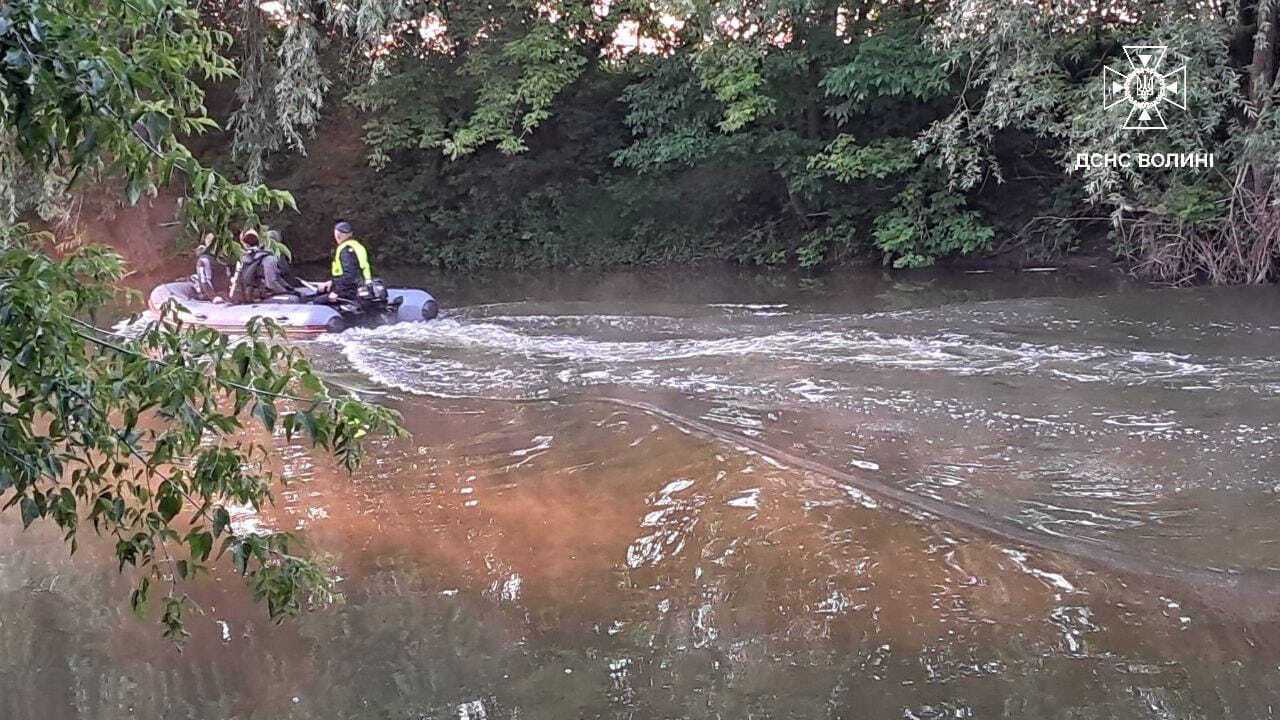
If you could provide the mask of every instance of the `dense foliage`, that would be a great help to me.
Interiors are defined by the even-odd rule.
[[[141,31],[150,5],[132,5],[105,24],[96,3],[22,3],[5,9],[5,85],[56,88],[36,95],[83,107],[65,128],[130,177],[131,196],[148,191],[147,177],[183,173],[193,178],[192,225],[220,229],[227,218],[212,215],[226,196],[244,197],[227,175],[258,183],[299,153],[327,157],[326,136],[313,134],[322,119],[345,106],[359,118],[369,167],[344,205],[360,204],[362,225],[388,255],[454,267],[673,262],[709,258],[811,267],[865,257],[914,268],[942,258],[1016,249],[1032,259],[1072,250],[1085,240],[1107,238],[1142,271],[1172,281],[1260,282],[1273,278],[1276,36],[1276,6],[1251,0],[1032,4],[975,0],[874,2],[829,0],[513,0],[481,4],[436,0],[273,0],[269,2],[161,6],[172,23],[174,61],[165,67],[147,61],[162,37]],[[1123,113],[1100,103],[1105,67],[1126,71],[1123,44],[1161,44],[1189,68],[1189,109],[1171,113],[1169,132],[1123,131]],[[202,169],[177,147],[155,147],[145,139],[171,124],[179,135],[206,128],[198,88],[234,82],[231,152],[220,173]],[[1214,151],[1214,170],[1075,167],[1078,153]],[[51,36],[82,44],[110,37],[101,65],[50,66],[29,48]],[[119,117],[90,111],[98,94],[115,92],[102,78],[147,65],[136,103],[111,97],[129,110]],[[240,214],[288,201],[262,186]],[[304,195],[304,212],[324,212],[336,198]],[[68,173],[56,163],[38,179],[55,190]],[[55,30],[60,16],[94,19]],[[48,147],[76,152],[57,136]],[[50,195],[22,193],[28,203]]]
[[[950,254],[990,249],[997,224],[1025,223],[1026,208],[1001,218],[985,217],[974,202],[978,190],[959,191],[915,149],[912,141],[946,110],[956,84],[927,38],[938,10],[931,3],[849,3],[790,0],[764,3],[512,2],[489,5],[432,3],[359,6],[356,16],[384,18],[374,29],[339,19],[331,24],[333,42],[346,62],[342,99],[360,109],[381,208],[383,233],[411,258],[453,266],[655,263],[714,257],[752,263],[815,266],[873,254],[898,267],[916,267]],[[236,146],[252,160],[271,147],[241,133]],[[332,14],[302,11],[300,23]],[[293,63],[281,37],[280,63]]]
[[[1275,4],[1244,1],[1006,3],[993,0],[870,2],[811,0],[558,1],[477,3],[369,0],[352,5],[291,0],[266,22],[276,28],[242,49],[251,73],[240,81],[246,96],[269,97],[274,110],[252,126],[248,104],[237,112],[236,150],[253,170],[274,149],[298,142],[323,108],[345,103],[359,108],[373,174],[365,187],[380,199],[380,233],[408,257],[454,266],[683,261],[703,257],[815,266],[871,254],[897,267],[918,267],[944,257],[1018,248],[1031,257],[1067,252],[1089,237],[1110,237],[1116,250],[1156,277],[1174,281],[1261,282],[1274,276],[1274,91],[1277,61]],[[1127,72],[1122,45],[1167,44],[1172,63],[1189,67],[1189,108],[1171,113],[1169,132],[1123,131],[1124,112],[1101,103],[1104,68]],[[1075,167],[1079,152],[1215,152],[1214,171]],[[292,84],[302,66],[323,68],[301,90]]]
[[[0,183],[6,206],[0,229],[0,506],[19,515],[24,526],[43,521],[57,526],[74,552],[85,529],[111,540],[121,569],[135,573],[132,607],[140,613],[158,604],[167,635],[181,636],[188,602],[181,583],[206,571],[211,558],[225,556],[277,619],[328,599],[331,582],[325,569],[300,554],[289,534],[238,532],[231,522],[232,507],[261,507],[277,479],[261,467],[267,451],[246,431],[251,421],[289,437],[297,435],[336,453],[353,467],[360,458],[359,439],[372,432],[398,432],[393,412],[331,394],[299,354],[272,341],[269,328],[254,328],[247,338],[233,342],[218,332],[181,327],[172,310],[131,339],[103,331],[91,322],[104,306],[118,303],[124,266],[119,256],[98,246],[58,247],[48,233],[33,232],[13,218],[33,205],[54,215],[71,196],[103,179],[122,179],[129,202],[182,175],[187,188],[186,218],[192,229],[217,228],[225,238],[230,226],[292,203],[288,195],[259,185],[238,184],[199,163],[179,138],[214,126],[205,113],[199,80],[215,80],[233,71],[216,49],[228,39],[209,29],[187,3],[168,0],[54,0],[5,4],[0,10]]]
[[[211,556],[226,556],[276,618],[328,599],[330,582],[325,570],[296,552],[294,539],[287,533],[236,532],[230,516],[235,507],[256,509],[269,500],[276,478],[262,468],[269,451],[242,429],[250,418],[290,439],[296,435],[335,452],[353,467],[359,459],[359,438],[370,431],[396,431],[391,411],[332,396],[298,352],[256,336],[235,343],[213,329],[173,328],[172,317],[151,323],[137,338],[125,339],[99,330],[82,318],[113,299],[124,267],[119,257],[99,247],[86,247],[57,262],[31,244],[41,237],[29,234],[0,239],[0,429],[0,488],[6,509],[17,509],[25,526],[44,518],[57,524],[74,551],[84,527],[112,540],[119,564],[140,570],[131,603],[136,611],[145,611],[155,585],[163,586],[162,617],[168,634],[181,634],[186,600],[179,583],[205,572]]]
[[[994,138],[1014,130],[1039,138],[1057,161],[1061,173],[1082,181],[1088,204],[1106,213],[1118,251],[1136,261],[1139,269],[1156,278],[1178,282],[1257,283],[1275,279],[1277,177],[1276,68],[1280,53],[1276,45],[1280,4],[1265,2],[1114,2],[1103,5],[1086,2],[1060,3],[1050,13],[1026,6],[993,2],[950,6],[940,21],[939,41],[967,65],[963,102],[944,120],[932,126],[919,142],[963,188],[1000,173],[1002,163],[990,153]],[[1169,110],[1168,130],[1137,132],[1122,130],[1124,110],[1107,110],[1102,102],[1101,76],[1106,65],[1128,74],[1123,44],[1164,45],[1173,53],[1165,70],[1187,64],[1187,110]],[[1109,166],[1078,168],[1075,159],[1080,153],[1213,152],[1214,170]]]

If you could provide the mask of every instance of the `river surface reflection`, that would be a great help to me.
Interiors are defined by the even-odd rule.
[[[55,533],[0,524],[0,718],[620,718],[1263,718],[1280,699],[1280,607],[1272,596],[1215,595],[1213,583],[1160,579],[1101,560],[1091,547],[1206,574],[1245,573],[1280,588],[1280,479],[1277,475],[1275,397],[1280,391],[1280,301],[1272,290],[1152,290],[1100,276],[1027,273],[894,279],[872,272],[817,278],[702,271],[426,282],[450,310],[434,324],[353,331],[307,344],[311,357],[337,381],[367,389],[404,412],[411,439],[377,443],[368,464],[352,478],[326,459],[278,439],[277,469],[291,479],[268,511],[237,515],[240,526],[297,529],[342,575],[340,604],[273,627],[232,574],[220,573],[192,587],[204,613],[188,620],[194,637],[180,652],[125,610],[126,587],[103,547],[86,546],[71,560]],[[879,485],[958,508],[958,522],[876,494]],[[643,409],[644,403],[717,431],[713,436]],[[1013,541],[989,524],[1036,534],[1035,547]]]

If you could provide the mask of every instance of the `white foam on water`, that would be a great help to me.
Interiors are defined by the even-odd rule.
[[[1012,559],[1015,564],[1024,572],[1040,580],[1050,587],[1068,593],[1076,592],[1075,586],[1066,579],[1063,575],[1035,568],[1029,565],[1027,555],[1020,551],[1005,547],[1004,554]]]
[[[264,535],[272,533],[276,530],[265,522],[258,511],[250,505],[227,504],[225,507],[231,519],[230,528],[237,535],[251,534]]]
[[[523,583],[522,577],[517,573],[512,573],[503,584],[499,596],[500,600],[506,602],[514,602],[519,598]]]
[[[551,448],[553,436],[547,435],[540,435],[533,438],[534,445],[527,448],[518,449],[510,452],[510,456],[523,457]]]
[[[784,303],[778,304],[753,304],[747,303],[743,304],[735,303],[714,303],[708,305],[709,307],[733,309],[747,309],[751,310],[774,309],[782,309],[790,306]]]
[[[858,315],[797,312],[785,321],[759,319],[751,313],[787,309],[758,304],[716,304],[717,313],[694,307],[688,316],[519,313],[523,304],[473,308],[433,322],[354,330],[316,341],[316,348],[332,347],[356,371],[387,387],[438,397],[539,398],[588,391],[612,396],[615,388],[656,395],[655,405],[676,394],[700,400],[692,415],[784,450],[830,452],[830,462],[868,473],[884,472],[887,480],[940,501],[987,506],[986,495],[1004,493],[1003,478],[1026,483],[1052,457],[1065,457],[1072,477],[1037,507],[1016,503],[1018,524],[1052,535],[1114,536],[1133,527],[1134,518],[1152,519],[1151,510],[1101,512],[1105,498],[1088,496],[1095,483],[1078,472],[1085,449],[1121,435],[1135,462],[1157,452],[1176,458],[1216,451],[1266,453],[1280,429],[1256,423],[1238,430],[1165,391],[1195,390],[1207,403],[1280,396],[1280,359],[1268,356],[1229,356],[1224,351],[1261,345],[1199,344],[1201,332],[1254,334],[1258,328],[1245,325],[1210,328],[1096,312],[1074,318],[1062,299],[1040,299]],[[645,533],[628,550],[629,565],[657,563],[681,543],[680,517],[648,514]],[[1021,452],[992,472],[953,471],[944,460],[973,451],[951,433],[962,428]],[[876,452],[846,448],[820,427],[808,436],[821,412],[858,428],[859,442]],[[550,433],[511,449],[511,469],[550,449]],[[740,446],[738,451],[761,458],[733,475],[747,480],[783,463]],[[679,505],[681,490],[670,486],[653,497],[654,506]],[[718,502],[734,507],[754,507],[759,494],[731,494]],[[617,425],[630,445],[645,448],[645,434]],[[1123,468],[1126,458],[1102,457],[1098,461]],[[874,507],[874,500],[851,492],[854,501]],[[922,463],[900,461],[923,453]]]
[[[457,706],[458,720],[487,720],[488,716],[486,709],[483,702],[479,700],[474,700],[461,703]]]
[[[577,333],[565,333],[564,317],[534,315],[465,319],[450,317],[423,324],[401,324],[372,329],[355,329],[318,341],[336,345],[355,369],[379,384],[411,392],[449,397],[506,393],[528,395],[557,391],[559,386],[614,384],[713,392],[761,387],[760,377],[734,376],[735,359],[751,359],[776,364],[804,363],[824,368],[864,367],[946,373],[961,376],[1002,375],[1042,375],[1062,382],[1127,386],[1158,384],[1199,389],[1247,386],[1266,393],[1257,383],[1280,378],[1280,362],[1271,358],[1196,358],[1188,354],[1097,346],[995,341],[982,336],[958,331],[893,333],[858,325],[866,318],[827,316],[818,321],[783,328],[710,326],[695,319],[670,318],[660,338],[646,331],[655,318],[619,316],[592,318],[596,323],[570,326]],[[850,390],[829,378],[806,377],[780,386],[786,392],[809,402],[823,403]],[[635,339],[621,340],[594,336],[602,320],[614,336],[634,325]],[[717,373],[707,374],[705,363],[715,364]]]
[[[859,505],[864,508],[873,510],[879,508],[879,503],[871,496],[855,487],[848,485],[841,485],[841,488]]]
[[[695,481],[688,479],[678,479],[669,483],[660,491],[659,495],[667,496],[681,491],[693,486]]]
[[[726,502],[730,506],[741,508],[759,509],[760,488],[753,488],[743,492],[742,494]]]

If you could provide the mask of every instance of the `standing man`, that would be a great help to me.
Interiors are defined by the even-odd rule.
[[[334,303],[340,298],[355,300],[360,287],[373,279],[366,248],[353,235],[353,229],[349,222],[341,221],[334,226],[334,236],[336,247],[331,267],[331,276],[329,300]]]

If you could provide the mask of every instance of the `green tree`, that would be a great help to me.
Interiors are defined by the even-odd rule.
[[[392,198],[387,224],[409,250],[444,264],[633,262],[715,256],[751,262],[816,265],[874,252],[894,266],[917,266],[1030,238],[1025,229],[1044,221],[1058,228],[1049,250],[1080,221],[1108,215],[1117,251],[1157,278],[1180,281],[1257,282],[1272,278],[1277,239],[1275,173],[1276,5],[1262,2],[1071,2],[1046,6],[995,2],[784,0],[513,0],[495,3],[289,0],[271,17],[252,4],[205,11],[217,23],[237,29],[242,105],[235,115],[236,150],[256,179],[271,152],[300,147],[331,94],[363,110],[370,160],[387,178],[373,183]],[[1126,135],[1097,101],[1105,66],[1124,68],[1122,44],[1165,44],[1191,68],[1190,111],[1177,117],[1169,134]],[[1075,168],[1076,154],[1119,147],[1140,152],[1216,151],[1217,171],[1190,176],[1174,169]],[[568,142],[585,140],[583,157],[573,163]]]
[[[920,143],[960,189],[1001,177],[1003,163],[990,151],[1002,133],[1023,132],[1039,138],[1057,162],[1061,175],[1081,180],[1089,203],[1109,213],[1117,249],[1150,276],[1173,282],[1258,283],[1275,278],[1278,245],[1276,150],[1280,148],[1275,103],[1280,52],[1275,40],[1280,4],[1247,0],[1239,3],[1165,2],[1059,3],[1051,7],[991,2],[953,3],[934,37],[966,71],[963,101],[930,128]],[[1168,45],[1167,70],[1185,62],[1190,73],[1188,110],[1168,110],[1168,132],[1135,133],[1123,130],[1123,116],[1099,103],[1105,66],[1129,73],[1122,45]],[[1215,169],[1198,172],[1180,168],[1076,167],[1077,155],[1102,152],[1209,152],[1215,153]]]
[[[178,324],[171,310],[132,340],[103,332],[90,322],[104,306],[117,301],[125,266],[117,255],[93,245],[55,257],[52,238],[14,222],[32,193],[53,200],[91,180],[123,178],[130,202],[180,178],[188,188],[187,219],[193,230],[223,229],[232,221],[253,221],[259,212],[291,205],[289,196],[262,186],[238,184],[197,162],[180,138],[212,128],[199,82],[230,77],[233,68],[218,53],[229,38],[206,27],[188,3],[173,0],[22,0],[0,7],[0,186],[6,191],[7,219],[0,232],[0,499],[28,525],[42,520],[59,526],[74,553],[85,526],[113,541],[118,562],[137,574],[132,604],[140,613],[158,601],[166,634],[181,636],[187,600],[181,583],[204,572],[211,558],[225,556],[277,619],[327,599],[331,582],[323,569],[298,552],[296,540],[286,533],[239,533],[230,525],[231,504],[259,506],[270,499],[274,477],[258,469],[267,450],[241,432],[249,421],[334,451],[352,468],[360,459],[360,438],[371,432],[400,432],[394,412],[331,394],[299,353],[272,341],[272,327],[255,327],[243,341]]]
[[[393,185],[406,186],[399,164],[424,167],[432,205],[455,177],[468,177],[464,196],[429,213],[473,234],[552,239],[515,247],[573,247],[565,256],[582,262],[598,255],[572,239],[575,217],[614,216],[614,236],[642,227],[654,244],[674,245],[709,229],[729,239],[723,248],[705,247],[749,262],[815,265],[847,258],[869,248],[896,266],[919,266],[949,254],[984,250],[993,233],[964,190],[952,187],[909,141],[943,111],[940,104],[954,89],[943,58],[923,40],[941,8],[934,2],[843,3],[826,0],[768,0],[757,2],[702,0],[697,2],[533,3],[397,6],[406,18],[427,17],[438,33],[425,41],[416,23],[405,22],[349,97],[369,116],[366,138],[374,166],[397,174]],[[509,157],[532,151],[543,164],[559,161],[550,145],[581,136],[590,121],[593,142],[579,164],[545,174],[556,179],[540,187],[512,187],[504,166],[479,156],[490,146]],[[469,204],[470,196],[496,184],[526,201],[508,217],[487,219],[494,202]],[[601,92],[612,88],[626,108],[621,127],[581,119],[586,112],[606,118]],[[614,242],[614,261],[670,256]],[[680,212],[693,193],[663,193],[663,187],[696,186],[702,213]],[[699,176],[717,175],[719,187],[737,187],[721,204]],[[664,229],[664,218],[697,216],[695,228]],[[611,144],[602,167],[594,150],[601,143]],[[848,172],[853,163],[875,163],[866,173]],[[487,167],[496,173],[485,182],[475,176]],[[866,233],[877,217],[892,214]],[[547,139],[530,142],[540,130]]]

